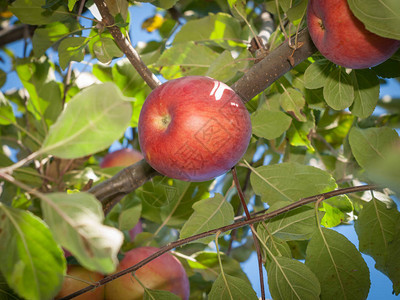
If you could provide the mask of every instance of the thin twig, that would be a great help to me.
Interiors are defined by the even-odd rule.
[[[103,0],[94,0],[95,3],[102,17],[102,21],[109,31],[113,37],[116,43],[140,75],[152,90],[161,84],[157,77],[150,71],[146,65],[141,59],[137,52],[128,40],[123,34],[118,26],[114,25],[115,24],[113,16],[110,13],[108,8]]]
[[[211,230],[186,238],[172,242],[162,247],[155,253],[136,264],[126,269],[106,277],[99,281],[94,283],[61,299],[64,300],[71,299],[87,292],[129,273],[134,272],[163,254],[173,249],[208,236],[210,236],[220,232],[222,233],[228,231],[267,220],[288,212],[307,204],[312,203],[321,199],[325,200],[337,196],[352,193],[377,189],[378,187],[374,185],[363,185],[336,190],[301,199],[284,207],[263,215],[254,217],[249,220],[240,221],[232,224]]]
[[[259,242],[255,233],[255,229],[253,224],[250,224],[250,226],[252,233],[254,244],[256,250],[258,262],[259,277],[260,281],[261,292],[261,296],[262,300],[265,300],[265,289],[264,284],[263,267],[261,250]],[[247,220],[251,220],[251,216],[248,209],[245,199],[244,194],[240,185],[236,170],[236,167],[233,167],[231,171],[232,173],[233,178],[238,194],[240,200],[242,205],[245,212],[246,218]]]

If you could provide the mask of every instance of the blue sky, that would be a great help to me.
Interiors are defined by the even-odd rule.
[[[141,29],[141,25],[145,19],[154,15],[156,10],[152,5],[144,3],[140,6],[131,9],[131,39],[134,46],[140,41],[145,42],[159,38],[157,34],[151,34]],[[362,255],[367,263],[370,270],[371,280],[371,287],[368,299],[372,300],[379,299],[400,299],[392,294],[392,285],[390,280],[380,272],[375,269],[373,259],[368,256]],[[254,253],[247,262],[242,264],[242,266],[250,279],[254,288],[260,297],[260,289],[256,255]],[[388,84],[382,85],[380,93],[381,97],[385,95],[389,95],[393,97],[400,97],[400,82],[391,79]],[[354,226],[346,226],[342,225],[334,229],[343,234],[358,247],[358,240],[354,230]],[[7,91],[14,87],[20,87],[20,83],[14,71],[8,74],[6,83],[0,90]],[[18,57],[22,57],[23,41],[19,41],[7,46],[13,50]],[[4,54],[0,50],[0,56],[5,62],[0,62],[0,68],[6,71],[11,71],[11,63]],[[264,271],[265,283],[267,283],[267,276]],[[267,289],[267,299],[271,297]]]

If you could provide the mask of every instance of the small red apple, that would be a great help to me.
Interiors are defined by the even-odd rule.
[[[400,46],[400,41],[382,37],[368,31],[363,24],[352,13],[346,0],[309,0],[307,11],[307,22],[310,35],[316,47],[326,58],[334,63],[347,68],[359,69],[372,67],[383,62],[392,56]]]
[[[115,167],[126,167],[131,165],[143,159],[143,155],[138,151],[133,149],[124,148],[107,154],[103,159],[100,164],[101,169],[102,168]]]
[[[230,87],[223,83],[208,77],[196,76],[189,76],[166,82],[152,91],[145,101],[139,117],[138,130],[141,149],[148,163],[160,173],[172,178],[188,181],[204,181],[212,179],[230,170],[240,159],[247,149],[251,136],[251,123],[249,114],[241,99]]]
[[[146,288],[158,290],[164,290],[169,291],[179,296],[185,300],[189,298],[190,289],[189,282],[185,271],[179,260],[169,253],[165,253],[136,271],[135,274]],[[110,282],[105,285],[105,296],[107,300],[115,300],[128,299],[130,300],[143,299],[144,289],[134,277],[129,273],[119,278]],[[150,247],[139,247],[127,252],[125,256],[121,261],[116,272],[123,270],[136,264],[159,250],[158,248]]]
[[[59,299],[88,286],[85,281],[91,283],[96,282],[105,277],[101,274],[96,272],[90,271],[78,265],[69,265],[67,269],[67,274],[73,277],[65,277],[62,287],[55,299]],[[85,293],[73,299],[80,300],[104,300],[104,286],[101,286],[93,290]]]

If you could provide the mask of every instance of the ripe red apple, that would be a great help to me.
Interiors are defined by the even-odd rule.
[[[382,37],[368,31],[360,20],[356,18],[351,11],[346,0],[309,0],[307,11],[307,22],[310,35],[317,49],[329,60],[346,68],[359,69],[372,67],[383,62],[392,56],[400,46],[400,41]]]
[[[196,76],[189,76],[166,82],[152,91],[145,101],[139,117],[138,130],[141,149],[148,163],[159,172],[169,177],[187,181],[205,181],[223,174],[232,168],[240,159],[246,151],[251,135],[251,124],[249,114],[240,97],[229,87],[223,83],[208,77]]]
[[[167,252],[136,271],[135,274],[146,288],[152,289],[169,291],[179,296],[185,300],[189,298],[190,289],[189,282],[185,271],[178,259]],[[130,300],[143,299],[144,289],[134,277],[130,273],[110,282],[105,285],[105,296],[107,300],[115,300],[128,299]],[[136,264],[159,250],[158,248],[150,247],[139,247],[127,252],[125,256],[121,261],[117,269],[117,272],[125,269]]]
[[[115,167],[126,167],[131,165],[143,159],[143,155],[138,151],[133,149],[124,148],[107,154],[103,159],[100,164],[101,169],[102,168]]]
[[[69,265],[67,269],[67,274],[74,277],[65,277],[62,287],[55,299],[59,299],[88,286],[84,281],[92,283],[100,280],[105,277],[99,273],[90,271],[78,265]],[[73,299],[80,300],[104,300],[104,286],[101,286],[93,290],[85,293]]]

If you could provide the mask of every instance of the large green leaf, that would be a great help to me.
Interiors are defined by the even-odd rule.
[[[399,245],[397,229],[398,231],[397,225],[400,221],[400,214],[396,208],[388,209],[384,203],[374,198],[371,201],[364,205],[355,224],[355,229],[357,233],[359,241],[359,247],[360,251],[373,257],[376,263],[375,267],[379,270],[388,275],[393,282],[394,291],[395,290],[399,291],[400,287],[400,272],[394,272],[391,270],[400,269],[400,261],[398,258],[398,253],[392,252],[394,243]]]
[[[283,134],[289,127],[292,121],[290,117],[283,112],[279,111],[273,111],[265,109],[259,109],[251,115],[252,129],[254,135],[268,139],[273,139],[277,138]]]
[[[138,188],[137,193],[142,199],[142,217],[157,223],[167,222],[165,225],[174,226],[180,226],[187,221],[190,216],[193,212],[193,204],[202,199],[208,198],[210,182],[193,183],[166,178],[162,179],[158,177],[147,183],[139,189]]]
[[[214,252],[197,252],[191,256],[191,259],[187,261],[189,266],[196,272],[201,274],[205,281],[215,281],[221,271],[218,258],[218,254]],[[246,275],[243,271],[238,261],[222,253],[221,253],[220,257],[223,267],[224,273],[241,279],[249,284],[250,282]]]
[[[75,61],[79,62],[83,60],[84,56],[84,51],[89,39],[85,37],[69,37],[62,40],[59,45],[58,50],[59,60],[60,66],[64,71],[68,65],[70,61]]]
[[[308,245],[306,253],[306,264],[317,277],[321,286],[321,299],[367,299],[370,286],[369,270],[360,253],[350,241],[346,237],[335,231],[321,227],[313,236]]]
[[[35,29],[32,39],[32,44],[34,53],[36,57],[41,57],[49,47],[53,46],[56,43],[61,39],[69,35],[72,28],[69,28],[68,23],[56,22],[47,25],[43,27]]]
[[[64,6],[60,5],[55,9],[45,9],[42,7],[46,5],[46,0],[17,0],[11,4],[10,10],[20,21],[27,24],[36,25],[48,24],[53,22],[66,20],[74,15],[68,14],[67,10]]]
[[[29,212],[5,206],[0,202],[0,269],[9,286],[21,296],[27,299],[52,299],[61,287],[66,268],[66,265],[62,250],[56,243],[47,225],[40,219]]]
[[[95,42],[93,46],[93,50],[95,54],[97,59],[101,62],[106,64],[110,63],[113,58],[123,56],[123,53],[115,43],[113,39],[109,38],[100,38],[99,40]]]
[[[288,113],[290,114],[299,121],[301,122],[305,122],[308,120],[303,112],[303,110],[305,103],[305,99],[303,94],[299,91],[293,88],[288,88],[281,94],[280,99],[280,104],[283,109]]]
[[[117,255],[123,241],[123,234],[115,228],[102,225],[104,218],[101,204],[93,195],[86,193],[51,193],[45,195],[46,199],[42,199],[41,204],[45,221],[50,227],[57,241],[66,249],[71,252],[81,265],[90,270],[98,271],[105,274],[115,271],[116,266],[118,263]]]
[[[225,274],[220,274],[214,283],[213,282],[212,288],[207,298],[211,300],[217,299],[221,300],[224,299],[228,299],[232,300],[241,299],[251,300],[252,299],[257,300],[258,298],[255,292],[252,288],[250,284],[243,280],[239,278]]]
[[[274,165],[262,166],[255,169],[251,174],[251,183],[255,193],[262,196],[262,200],[270,205],[271,205],[279,201],[285,201],[294,202],[306,197],[319,194],[330,190],[334,190],[337,186],[334,180],[329,173],[314,167],[289,162]]]
[[[326,60],[320,60],[311,64],[306,70],[304,74],[304,84],[306,88],[311,89],[315,89],[319,88],[324,87],[326,81],[329,76],[331,70],[333,66],[334,65],[330,62]]]
[[[206,44],[217,45],[226,49],[233,49],[239,45],[243,47],[243,43],[240,42],[241,28],[240,23],[238,20],[227,14],[221,13],[216,14],[211,14],[205,18],[191,20],[184,24],[175,37],[173,42],[174,44],[179,43],[193,41]]]
[[[361,20],[368,30],[376,34],[389,38],[400,40],[400,2],[396,0],[382,0],[378,1],[374,0],[347,0],[351,10],[356,17]]]
[[[352,84],[350,75],[347,74],[344,68],[338,67],[329,74],[329,76],[325,82],[325,85],[323,89],[323,93],[326,103],[332,108],[336,110],[340,110],[350,107],[354,100],[354,89]]]
[[[390,128],[386,127],[374,128],[362,129],[355,127],[350,130],[349,136],[349,141],[351,148],[353,154],[360,166],[364,168],[368,168],[374,165],[374,162],[378,160],[385,160],[385,152],[389,150],[395,143],[399,141],[399,137],[396,131]]]
[[[356,116],[361,118],[365,118],[371,115],[374,110],[379,99],[379,90],[380,90],[378,78],[372,70],[366,69],[364,70],[353,70],[351,74],[354,88],[354,103],[350,109],[352,113]]]
[[[210,66],[219,58],[218,54],[206,46],[193,43],[194,42],[187,42],[185,43],[180,43],[165,50],[155,65],[155,66],[160,68],[162,75],[167,79],[172,79],[185,76],[194,75],[205,75],[208,71]]]
[[[397,222],[394,236],[392,242],[388,246],[387,252],[386,267],[386,273],[393,283],[393,290],[396,295],[400,295],[400,263],[399,259],[400,255],[400,222]]]
[[[122,136],[130,121],[132,110],[130,100],[122,95],[120,91],[114,84],[109,82],[99,85],[94,85],[82,91],[71,99],[55,124],[51,127],[42,147],[41,151],[50,154],[63,158],[76,158],[91,154],[103,150],[112,144],[116,140]]]
[[[193,213],[184,225],[180,233],[180,238],[184,238],[207,231],[213,229],[228,225],[233,223],[234,217],[234,212],[232,207],[230,203],[220,194],[216,194],[213,198],[204,199],[197,202],[193,204]],[[199,240],[202,242],[208,244],[215,238],[212,236]]]
[[[270,234],[275,236],[283,240],[304,240],[309,239],[316,229],[317,221],[315,217],[315,212],[313,208],[304,206],[287,212],[271,219],[270,219],[266,225]],[[283,207],[287,205],[287,201],[281,201],[275,203],[271,205],[268,211],[271,212],[279,208]]]
[[[277,300],[296,299],[320,299],[319,297],[321,290],[318,279],[312,271],[304,264],[296,260],[285,257],[274,257],[270,263],[266,267],[268,275],[268,284],[272,297]]]

